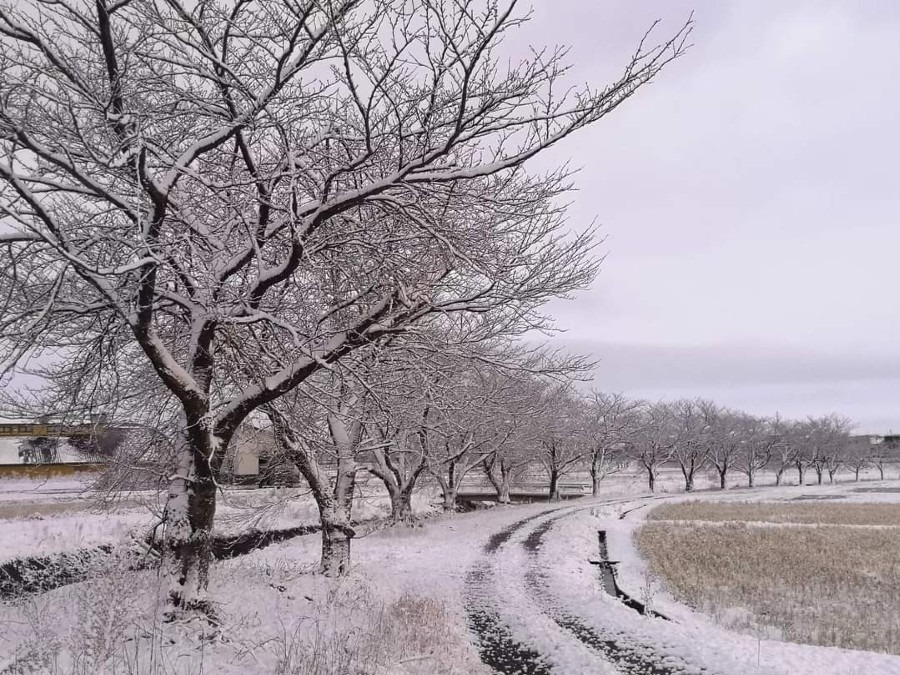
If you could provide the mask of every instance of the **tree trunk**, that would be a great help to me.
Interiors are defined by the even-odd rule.
[[[411,503],[412,494],[414,486],[410,485],[400,491],[396,505],[392,504],[392,522],[396,523],[400,522],[405,523],[411,522],[413,513]]]
[[[355,489],[357,467],[355,459],[346,447],[340,447],[337,471],[332,496],[326,496],[319,505],[320,519],[322,530],[322,546],[320,572],[327,576],[342,576],[348,572],[350,567],[351,539],[356,535],[351,525],[352,502]]]
[[[165,511],[166,530],[163,551],[163,568],[169,582],[169,602],[175,610],[197,610],[209,614],[211,607],[206,595],[212,551],[212,533],[216,507],[216,484],[208,463],[196,464],[197,451],[187,446],[183,451],[176,477],[171,480]]]
[[[681,468],[682,472],[685,483],[685,492],[689,493],[693,492],[694,486],[694,471],[693,467],[688,467],[683,464],[682,463]]]
[[[880,480],[884,480],[884,469],[883,465],[879,465],[878,468],[880,476]]]
[[[828,472],[829,478],[829,482],[830,484],[834,484],[834,476],[836,472],[836,469],[835,471],[829,470]]]
[[[322,545],[320,567],[320,572],[329,577],[344,576],[350,569],[351,538],[356,535],[345,517],[337,513],[335,507],[327,507],[321,514],[322,536]]]
[[[559,477],[560,478],[558,470],[554,468],[550,472],[549,501],[553,502],[560,501]]]
[[[446,512],[452,512],[457,510],[457,490],[455,486],[447,484],[443,491],[443,510]]]
[[[782,481],[782,477],[784,472],[783,468],[776,472],[776,486],[780,486]]]
[[[814,468],[817,476],[817,483],[818,485],[822,485],[823,475],[823,470],[821,466],[816,465]]]
[[[753,488],[755,480],[755,473],[752,469],[747,472],[748,480],[748,487]],[[780,474],[776,474],[776,486],[780,481]]]
[[[497,494],[497,500],[499,504],[510,504],[510,492],[511,472],[504,462],[502,458],[483,462],[483,469],[486,476]],[[494,471],[498,466],[500,473],[499,479]]]
[[[860,473],[860,467],[856,467],[858,468],[855,468],[855,482],[858,482],[860,479],[859,475]]]
[[[718,471],[720,479],[720,490],[726,490],[726,484],[727,468],[722,467],[724,468]],[[751,487],[752,485],[752,477],[751,479]]]
[[[648,485],[650,493],[655,491],[655,485],[656,477],[654,469],[648,467]]]
[[[498,503],[501,504],[507,505],[511,504],[510,491],[510,478],[508,474],[503,476],[498,495]]]
[[[798,485],[804,485],[804,480],[805,468],[801,464],[797,464],[796,466],[798,473]]]
[[[595,450],[592,455],[590,467],[590,473],[592,481],[592,496],[595,497],[599,496],[600,490],[600,483],[603,479],[603,475],[599,468],[599,451]]]

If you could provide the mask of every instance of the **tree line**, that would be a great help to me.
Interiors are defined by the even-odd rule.
[[[475,352],[475,359],[556,376],[579,367],[562,356],[517,348],[520,337],[553,329],[542,308],[549,299],[569,296],[591,284],[600,264],[594,227],[569,227],[565,203],[572,181],[568,166],[532,171],[531,160],[614,112],[686,49],[690,23],[658,41],[648,32],[612,83],[580,86],[570,81],[565,48],[536,48],[518,57],[507,40],[530,17],[517,1],[305,0],[186,2],[179,0],[24,0],[0,4],[0,374],[10,410],[69,414],[82,419],[97,413],[143,425],[147,452],[166,460],[135,463],[133,472],[156,473],[168,494],[162,520],[164,569],[170,613],[205,611],[212,536],[223,463],[239,427],[265,418],[297,461],[321,506],[327,540],[338,561],[348,536],[342,496],[355,488],[347,448],[368,444],[374,469],[403,483],[417,470],[394,462],[394,421],[375,425],[358,414],[372,396],[366,381],[401,343],[423,363],[442,354]],[[446,456],[444,481],[450,496],[473,446],[503,440],[467,427],[433,434],[437,412],[420,409],[421,443]],[[337,458],[337,478],[325,477],[315,455],[321,450]],[[565,455],[565,439],[558,435],[547,447]],[[465,390],[478,380],[473,373],[452,386]]]

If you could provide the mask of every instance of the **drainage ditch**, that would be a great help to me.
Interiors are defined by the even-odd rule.
[[[647,608],[645,604],[632,597],[619,588],[616,580],[615,569],[618,561],[610,561],[608,556],[607,535],[606,531],[600,530],[598,534],[598,545],[601,559],[589,562],[597,566],[604,591],[608,594],[616,598],[628,607],[644,615],[669,621],[669,618],[651,609]]]

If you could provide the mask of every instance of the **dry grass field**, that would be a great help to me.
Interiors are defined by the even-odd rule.
[[[728,628],[798,642],[900,654],[900,530],[856,527],[852,525],[898,524],[899,505],[769,504],[686,504],[660,507],[636,534],[637,547],[649,562],[650,568],[679,600],[707,614]],[[786,523],[825,523],[820,526],[790,525],[771,527],[746,525],[738,520]],[[666,519],[685,521],[693,517],[699,522],[659,522]],[[735,521],[712,527],[710,522]]]
[[[754,522],[872,526],[900,526],[900,504],[879,504],[851,503],[845,504],[823,501],[789,502],[715,502],[697,500],[679,503],[661,505],[647,515],[652,520],[704,521],[713,522]]]

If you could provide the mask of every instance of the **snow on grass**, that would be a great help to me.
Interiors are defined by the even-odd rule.
[[[891,655],[786,642],[778,640],[777,632],[762,626],[747,635],[727,630],[712,617],[698,612],[675,599],[660,580],[649,571],[646,562],[636,550],[632,537],[645,520],[650,508],[632,512],[625,520],[606,520],[610,514],[599,514],[603,518],[593,527],[606,529],[610,559],[621,561],[617,568],[617,581],[623,590],[639,600],[649,600],[652,608],[672,618],[690,632],[693,640],[726,646],[730,653],[747,664],[745,672],[755,672],[757,660],[781,673],[820,675],[886,675],[900,672],[900,658]],[[758,491],[757,499],[769,500],[775,497],[791,499],[799,494],[820,494],[823,489],[817,486],[795,487]],[[738,605],[725,610],[724,615],[728,620],[747,619],[751,614],[748,608]],[[748,493],[737,495],[710,494],[703,497],[721,506],[720,499],[748,499]],[[832,494],[849,494],[853,486],[832,486],[826,489]],[[813,605],[824,592],[820,590],[807,595],[806,602]],[[755,571],[758,576],[768,577],[770,568],[761,567]],[[814,568],[807,568],[806,572],[811,576],[815,574]],[[671,501],[686,499],[683,495]],[[895,493],[894,502],[900,496]]]
[[[832,525],[893,526],[900,525],[900,503],[890,504],[816,502],[812,501],[798,502],[711,502],[707,500],[692,500],[685,502],[663,504],[653,509],[648,515],[648,520],[759,522],[778,523]]]
[[[109,504],[100,504],[101,495],[85,492],[83,485],[69,480],[29,481],[0,481],[0,493],[8,497],[0,502],[0,562],[14,558],[51,554],[105,544],[117,545],[144,538],[160,520],[165,494],[145,491],[125,493]],[[267,488],[263,489],[225,489],[219,499],[214,531],[221,535],[235,535],[251,529],[265,530],[282,529],[319,523],[318,510],[308,490],[297,488]],[[365,522],[387,517],[390,512],[389,499],[376,482],[362,484],[354,503],[353,519]],[[414,495],[413,508],[418,515],[434,514],[437,496],[432,489]],[[75,484],[79,486],[77,491],[71,491]]]

